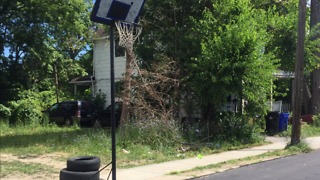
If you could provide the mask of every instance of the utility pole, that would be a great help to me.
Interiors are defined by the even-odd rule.
[[[320,68],[316,68],[311,74],[312,78],[312,114],[315,115],[320,114]],[[320,40],[320,35],[319,30],[320,32],[320,27],[316,25],[320,25],[320,0],[311,0],[311,11],[310,24],[311,30],[317,29],[318,31],[315,36],[312,40]],[[317,56],[320,60],[320,50],[314,55]],[[320,49],[320,46],[317,47]]]
[[[303,80],[304,76],[303,77],[304,69],[304,41],[305,37],[306,17],[306,0],[300,0],[299,3],[298,32],[298,36],[296,52],[295,73],[294,85],[293,90],[294,95],[293,110],[292,128],[291,139],[291,145],[297,144],[300,143],[301,129],[301,121],[300,121],[302,109],[303,84]]]
[[[55,89],[56,93],[56,100],[58,104],[59,100],[59,89],[58,76],[57,67],[57,63],[55,60],[54,65],[54,71],[55,79],[55,83],[56,91]]]

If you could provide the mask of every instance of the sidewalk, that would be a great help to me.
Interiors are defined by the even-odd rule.
[[[232,160],[240,159],[265,153],[271,151],[282,149],[284,149],[287,144],[290,140],[290,138],[272,137],[267,137],[266,140],[271,142],[271,144],[250,148],[238,150],[229,151],[211,155],[205,156],[201,159],[197,158],[192,158],[180,160],[171,161],[162,163],[143,166],[127,169],[117,169],[117,179],[122,180],[130,179],[131,180],[182,180],[186,179],[195,178],[193,176],[171,175],[167,175],[171,172],[178,171],[189,170],[196,167],[210,165]],[[320,149],[320,137],[306,138],[304,141],[309,144],[312,149]],[[101,180],[107,180],[109,171],[101,171],[100,176]],[[108,179],[112,179],[111,177]]]

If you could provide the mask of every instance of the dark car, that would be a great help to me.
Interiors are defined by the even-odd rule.
[[[95,114],[94,127],[111,127],[111,105],[109,105],[105,110],[101,110],[96,112]],[[120,122],[121,115],[122,109],[122,103],[120,102],[116,102],[115,105],[115,114],[116,126],[117,128]]]
[[[76,101],[65,101],[53,104],[50,108],[45,111],[48,115],[49,121],[49,123],[55,123],[58,125],[64,125],[69,126],[75,124],[75,123],[81,125],[79,126],[88,125],[93,125],[94,119],[95,107],[93,103],[89,101],[78,101],[74,100]]]

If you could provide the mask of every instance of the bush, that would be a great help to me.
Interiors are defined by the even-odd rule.
[[[232,142],[236,142],[249,143],[256,142],[259,137],[258,132],[254,122],[247,117],[242,115],[237,115],[233,113],[228,113],[230,114],[224,114],[220,116],[218,124],[218,136],[220,140],[223,140]]]
[[[99,92],[94,98],[93,101],[98,111],[99,110],[103,110],[105,108],[106,100],[106,94],[104,93]]]
[[[313,118],[313,125],[317,127],[320,127],[320,114],[316,115],[314,115]]]
[[[44,110],[45,109],[51,105],[55,102],[56,102],[55,96],[55,92],[53,91],[40,91],[42,92],[27,90],[19,93],[20,100],[25,101],[23,100],[28,100],[32,101],[37,102],[37,105],[41,107],[40,108]]]
[[[11,115],[11,109],[7,107],[2,104],[0,104],[0,122],[4,121],[7,122],[7,118],[8,120]]]
[[[54,91],[44,91],[37,93],[38,95],[36,99],[40,104],[39,104],[41,109],[43,110],[51,106],[52,104],[56,102],[56,98],[55,93]]]
[[[44,91],[40,92],[36,91],[27,90],[19,93],[19,98],[21,99],[17,101],[13,101],[9,102],[12,112],[10,117],[9,120],[10,125],[39,125],[40,123],[44,123],[48,121],[47,118],[43,112],[42,114],[42,110],[44,110],[48,107],[55,102],[55,100],[54,91]]]
[[[13,111],[11,116],[9,120],[10,125],[39,125],[42,120],[42,115],[41,108],[39,104],[40,103],[35,100],[29,99],[27,99],[19,102],[17,106]]]
[[[144,121],[130,121],[126,124],[120,127],[119,132],[120,130],[119,137],[119,141],[124,148],[131,144],[135,144],[148,145],[152,149],[161,149],[165,147],[169,147],[176,146],[180,144],[182,139],[180,133],[179,129],[174,121],[149,120]]]
[[[189,119],[191,120],[184,119],[182,122],[181,126],[184,137],[187,142],[197,142],[205,140],[209,140],[211,139],[210,136],[215,133],[215,131],[210,124],[202,119]]]
[[[0,117],[9,117],[11,114],[11,109],[7,107],[2,104],[0,104]]]

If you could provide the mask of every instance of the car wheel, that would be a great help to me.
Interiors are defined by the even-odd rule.
[[[65,126],[67,126],[68,127],[73,125],[73,120],[69,117],[67,118],[65,118],[65,123],[64,121]]]
[[[100,159],[99,157],[91,156],[81,156],[77,157],[71,158],[67,160],[67,170],[70,171],[84,172],[95,171],[99,170],[100,166]]]
[[[68,171],[67,168],[63,168],[65,169],[60,170],[60,180],[92,180],[99,180],[100,178],[100,172],[98,171],[96,171],[82,172]]]
[[[94,119],[93,122],[93,127],[96,128],[101,128],[102,127],[101,122],[102,121],[98,118],[99,119]]]

